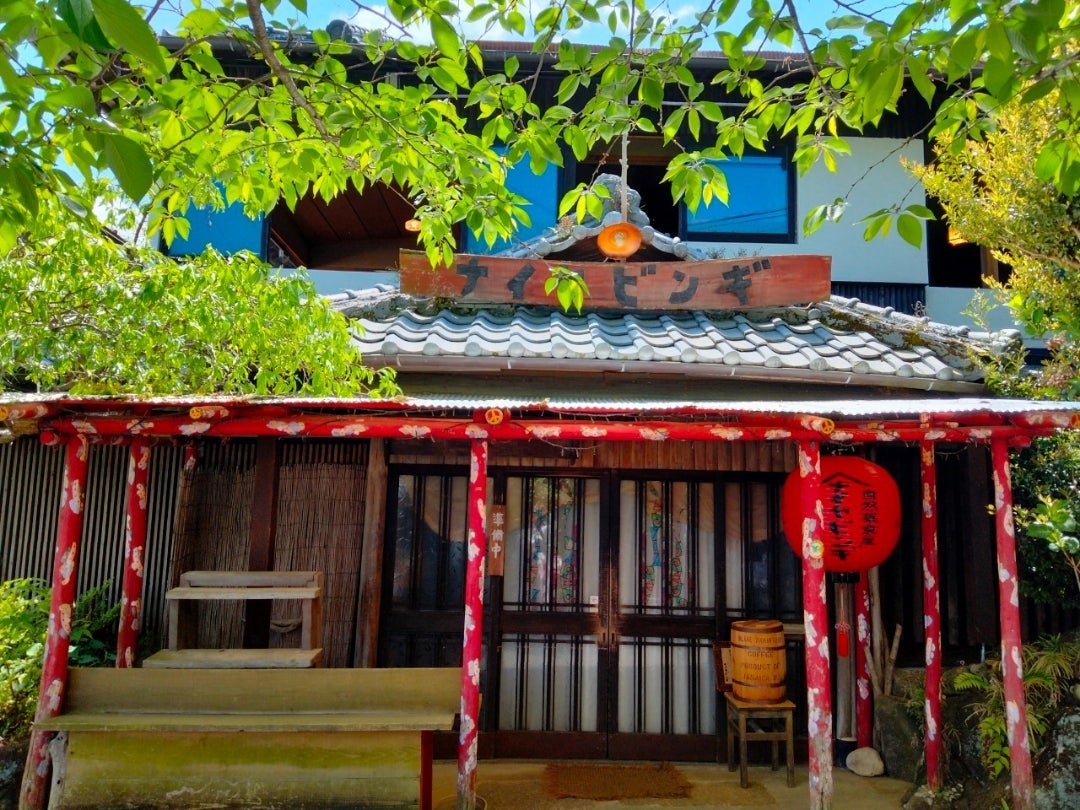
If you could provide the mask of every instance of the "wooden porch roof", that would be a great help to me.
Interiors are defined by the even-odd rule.
[[[775,440],[812,438],[838,442],[945,441],[984,441],[993,438],[1022,439],[1080,426],[1080,403],[968,397],[745,401],[652,398],[646,388],[639,397],[610,400],[584,395],[544,398],[511,397],[494,394],[412,396],[383,400],[364,397],[351,399],[277,397],[184,396],[180,397],[75,397],[63,395],[0,395],[0,419],[8,436],[31,434],[83,434],[102,441],[129,437],[184,439],[253,436],[352,438],[510,439],[551,438],[625,441],[702,440]]]

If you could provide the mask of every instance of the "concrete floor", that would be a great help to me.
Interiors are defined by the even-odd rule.
[[[585,810],[592,808],[632,807],[641,810],[665,808],[744,810],[763,807],[784,810],[803,810],[810,804],[806,766],[795,768],[795,787],[787,788],[785,769],[772,771],[768,765],[751,766],[749,772],[750,785],[745,790],[739,787],[738,772],[729,772],[726,765],[703,763],[675,763],[692,785],[692,795],[686,799],[639,799],[619,801],[595,801],[567,798],[552,800],[544,796],[542,785],[545,762],[529,760],[483,760],[479,762],[477,796],[485,801],[487,810]],[[833,807],[839,810],[874,810],[900,807],[902,797],[912,788],[910,783],[884,777],[872,778],[859,777],[843,768],[833,768]],[[455,806],[456,762],[437,761],[434,766],[433,804],[436,810],[449,810]]]

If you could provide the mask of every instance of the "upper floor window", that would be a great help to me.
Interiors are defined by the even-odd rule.
[[[793,167],[785,150],[780,152],[747,154],[740,158],[714,163],[724,172],[730,192],[729,202],[725,204],[715,199],[708,205],[702,204],[693,212],[682,206],[681,235],[685,240],[729,241],[796,242]]]
[[[630,141],[627,184],[642,195],[642,209],[656,230],[690,241],[793,243],[797,241],[795,175],[788,150],[782,148],[763,153],[751,152],[742,157],[716,162],[726,177],[730,194],[727,205],[715,199],[709,206],[702,204],[692,214],[683,203],[673,204],[669,187],[662,179],[672,154],[672,147],[665,147],[655,138],[635,138]],[[617,148],[598,149],[577,165],[571,184],[592,182],[598,174],[621,174]]]

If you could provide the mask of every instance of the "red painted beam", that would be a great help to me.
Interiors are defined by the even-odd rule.
[[[0,422],[13,422],[23,420],[34,420],[43,418],[57,411],[55,407],[40,403],[32,403],[24,405],[18,404],[0,407]]]
[[[976,426],[950,429],[913,426],[888,430],[856,425],[838,424],[820,417],[776,418],[764,414],[752,424],[745,422],[684,422],[655,419],[620,421],[591,417],[567,417],[563,419],[505,419],[497,424],[483,424],[460,418],[403,415],[383,416],[319,414],[292,414],[281,417],[246,416],[223,420],[194,420],[187,416],[134,419],[112,416],[77,419],[55,419],[42,424],[44,438],[48,432],[65,435],[76,433],[92,436],[250,437],[266,436],[320,438],[425,438],[435,440],[509,440],[600,441],[727,441],[828,440],[836,442],[987,441],[993,438],[1018,439],[1055,432],[1055,427]]]
[[[822,538],[823,516],[821,488],[820,446],[817,441],[804,441],[799,444],[799,474],[805,484],[801,487],[802,503],[802,565],[809,746],[808,762],[810,810],[831,809],[833,792],[832,761],[833,729],[828,621],[824,561],[824,543]]]
[[[67,676],[74,602],[76,595],[76,580],[79,544],[82,532],[88,451],[88,444],[82,436],[73,436],[66,442],[65,465],[54,558],[49,620],[44,653],[42,675],[35,724],[59,715],[62,708]],[[48,745],[50,737],[49,733],[34,730],[32,734],[22,783],[19,807],[23,810],[40,810],[44,805],[44,789],[49,769]]]
[[[936,470],[934,443],[924,442],[920,446],[921,456],[922,516],[921,523],[923,561],[923,595],[926,673],[925,678],[925,719],[926,776],[928,786],[935,791],[941,787],[941,772],[942,692],[941,627],[939,578]]]
[[[124,563],[122,582],[121,604],[117,642],[117,668],[133,667],[135,663],[142,612],[142,598],[146,537],[147,513],[147,486],[150,456],[150,449],[143,440],[134,440],[130,446],[127,491]]]
[[[997,558],[1001,636],[1001,656],[1007,733],[1010,750],[1010,768],[1013,809],[1018,810],[1034,810],[1034,790],[1031,754],[1027,731],[1026,708],[1022,668],[1018,573],[1010,471],[1007,444],[999,440],[991,443],[995,500],[994,504],[997,544]]]
[[[1075,428],[1080,427],[1080,414],[1057,411],[1033,411],[1014,415],[1009,420],[1018,426],[1029,427]]]

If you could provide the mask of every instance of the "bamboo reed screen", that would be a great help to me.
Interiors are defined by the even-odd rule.
[[[279,478],[279,495],[274,570],[319,570],[324,572],[323,615],[323,666],[332,667],[350,666],[354,641],[364,510],[364,483],[367,443],[283,442]],[[175,585],[181,573],[188,570],[244,570],[247,566],[250,518],[254,492],[255,445],[250,443],[206,444],[195,470],[185,473],[181,489],[181,500],[171,580]],[[200,604],[199,647],[242,647],[244,607],[239,602],[208,602]],[[275,602],[271,618],[271,647],[299,646],[299,602]]]
[[[247,567],[250,518],[254,487],[255,444],[251,442],[233,442],[222,444],[206,442],[200,445],[200,455],[194,469],[184,471],[181,483],[173,559],[170,574],[170,587],[177,584],[181,573],[191,570],[239,571]],[[198,647],[242,647],[244,607],[236,602],[207,601],[199,606]]]

